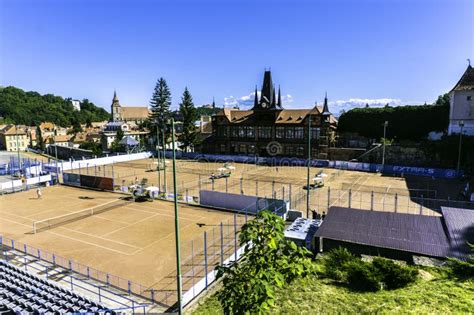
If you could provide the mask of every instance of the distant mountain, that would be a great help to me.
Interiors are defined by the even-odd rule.
[[[30,125],[36,125],[44,121],[52,122],[63,127],[80,124],[86,124],[91,122],[108,120],[110,115],[106,110],[97,106],[85,99],[81,100],[81,111],[75,110],[73,106],[70,98],[64,98],[50,94],[42,95],[36,92],[30,91],[27,92],[12,86],[7,87],[0,87],[0,117],[2,117],[3,123],[8,123]]]

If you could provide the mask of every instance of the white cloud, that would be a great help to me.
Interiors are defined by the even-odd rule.
[[[224,98],[224,106],[227,107],[233,107],[237,106],[241,109],[251,108],[254,104],[255,92],[252,92],[247,95],[246,95],[239,97],[230,96]],[[282,105],[288,104],[293,102],[293,98],[291,94],[287,94],[285,95],[281,95],[282,101]],[[257,94],[260,99],[261,92],[259,91],[258,90]]]
[[[388,104],[390,106],[401,106],[403,102],[399,99],[386,98],[374,99],[370,99],[353,98],[346,100],[338,100],[329,102],[330,111],[338,115],[343,111],[347,111],[351,109],[361,107],[365,107],[368,103],[369,107],[383,107]]]

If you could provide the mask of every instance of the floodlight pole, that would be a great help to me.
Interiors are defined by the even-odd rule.
[[[307,184],[306,188],[307,192],[306,209],[306,218],[309,218],[310,206],[310,175],[311,155],[311,114],[309,114],[308,121],[308,152],[307,157],[308,155],[307,174]]]
[[[167,193],[167,189],[166,164],[166,150],[165,133],[165,124],[163,124],[162,141],[163,139],[163,160],[164,178],[164,189],[165,193]],[[174,133],[174,130],[173,131]]]
[[[159,194],[161,191],[161,185],[160,166],[160,159],[159,140],[159,130],[158,123],[156,120],[156,141],[157,159],[157,164],[158,182],[158,188]]]
[[[19,138],[18,131],[18,125],[15,125],[16,137],[17,154],[19,166],[19,172],[17,173],[21,174],[21,163],[20,156],[19,145],[19,141],[18,136]]]
[[[458,155],[457,168],[457,172],[459,175],[460,167],[461,158],[462,140],[462,136],[463,132],[464,122],[462,119],[459,123],[460,131],[459,140]]]
[[[173,174],[174,201],[175,219],[175,228],[176,250],[177,276],[178,306],[178,313],[182,315],[182,277],[181,272],[180,249],[180,239],[179,222],[179,218],[177,192],[176,158],[175,141],[175,131],[174,120],[175,119],[171,118],[172,134],[172,152]]]
[[[385,151],[386,143],[386,129],[388,125],[388,121],[385,121],[383,125],[384,129],[383,134],[383,146],[382,163],[382,169],[381,171],[383,172],[385,161]]]

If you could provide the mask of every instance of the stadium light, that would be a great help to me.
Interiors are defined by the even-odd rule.
[[[386,139],[386,129],[388,125],[388,121],[385,121],[383,125],[384,129],[383,134],[383,145],[382,162],[382,172],[383,172],[385,161],[385,155]]]
[[[464,121],[462,120],[460,121],[459,122],[460,131],[459,140],[458,156],[457,167],[457,172],[459,175],[460,167],[461,157],[462,139],[463,129],[464,125]]]
[[[177,279],[178,313],[182,315],[182,277],[181,272],[180,249],[180,242],[179,219],[178,205],[177,192],[176,158],[175,137],[175,127],[174,120],[175,119],[171,118],[172,136],[172,145],[173,179],[174,199],[175,221],[175,229],[176,251],[177,273]]]

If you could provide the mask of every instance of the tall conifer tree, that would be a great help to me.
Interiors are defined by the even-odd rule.
[[[150,101],[151,112],[149,118],[149,119],[154,127],[154,136],[156,136],[156,128],[160,129],[161,131],[165,130],[165,125],[170,116],[171,97],[171,93],[165,79],[161,77],[156,83],[152,97]]]
[[[186,87],[182,97],[179,110],[183,120],[183,130],[181,134],[178,138],[182,144],[182,150],[187,151],[189,147],[195,144],[197,137],[197,129],[195,125],[195,122],[198,118],[197,112],[195,107],[193,101],[192,97],[189,91]]]

